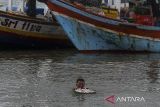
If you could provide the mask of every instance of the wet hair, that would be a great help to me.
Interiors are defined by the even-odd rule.
[[[78,83],[78,81],[82,81],[85,82],[83,78],[78,78],[80,79],[77,79],[76,83]]]

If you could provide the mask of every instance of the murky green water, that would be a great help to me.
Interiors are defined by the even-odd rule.
[[[44,51],[1,51],[0,54],[0,107],[160,107],[160,78],[159,80],[160,72],[160,54],[139,53],[135,54],[119,53],[90,54],[81,54],[74,50],[56,50],[50,51],[46,50]],[[90,88],[96,90],[97,93],[92,95],[80,95],[73,93],[72,88],[74,87],[76,79],[81,76],[86,80],[86,85]],[[120,96],[127,96],[144,97],[145,102],[118,102],[114,104],[109,103],[104,99],[111,95]]]

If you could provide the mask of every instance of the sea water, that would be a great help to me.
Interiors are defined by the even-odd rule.
[[[67,50],[45,50],[29,51],[25,50],[21,51],[0,51],[0,107],[160,107],[160,54],[140,53],[109,53],[97,54],[99,53],[91,54],[82,54],[75,50],[65,49]],[[75,87],[76,78],[83,77],[86,83],[86,87],[91,89],[96,90],[96,94],[75,94],[72,89]],[[109,99],[107,98],[112,97]]]

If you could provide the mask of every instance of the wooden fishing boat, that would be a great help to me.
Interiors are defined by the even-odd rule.
[[[23,13],[18,12],[6,11],[0,11],[0,47],[6,47],[10,48],[14,47],[31,48],[49,48],[60,47],[64,48],[73,46],[58,23],[53,19],[50,20],[48,17],[46,19],[44,15],[43,18],[38,18],[30,17]]]
[[[110,18],[87,11],[84,7],[77,6],[73,4],[63,0],[44,0],[44,1],[53,12],[57,20],[61,25],[67,34],[70,39],[79,51],[95,51],[114,50],[118,50],[137,51],[160,52],[160,27],[131,23],[122,20],[118,20]]]

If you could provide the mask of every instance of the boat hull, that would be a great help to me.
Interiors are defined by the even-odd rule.
[[[48,6],[53,12],[57,20],[61,25],[67,34],[70,39],[79,51],[101,51],[116,50],[137,51],[143,51],[156,52],[160,52],[160,28],[156,27],[141,25],[127,23],[123,21],[119,20],[112,19],[101,16],[88,12],[85,10],[74,6],[63,1],[55,0],[48,0],[47,4]]]
[[[55,16],[58,21],[61,25],[71,40],[78,50],[83,51],[98,51],[111,50],[115,50],[138,51],[147,51],[156,52],[160,52],[160,41],[151,39],[139,38],[138,35],[134,35],[116,32],[108,29],[99,28],[95,26],[79,21],[74,19],[73,18],[58,14],[59,13],[55,13]]]
[[[92,26],[88,26],[84,23],[82,23],[78,21],[68,17],[66,17],[62,15],[55,14],[55,16],[58,21],[63,28],[64,30],[67,34],[70,39],[76,47],[77,49],[81,51],[86,50],[84,51],[97,50],[108,50],[117,49],[117,48],[114,44],[110,43],[107,42],[107,39],[103,38],[106,37],[106,34],[108,34],[108,32],[105,32],[105,36],[103,31],[102,33],[102,31],[97,29],[96,27]]]
[[[62,29],[61,29],[60,25],[55,22],[48,22],[41,19],[36,18],[32,18],[25,16],[9,13],[0,11],[0,47],[8,47],[8,48],[12,47],[31,48],[56,48],[58,47],[63,48],[72,47],[72,45]]]
[[[39,49],[43,48],[41,49],[48,48],[46,49],[53,48],[68,48],[72,46],[68,39],[52,38],[48,39],[50,38],[37,37],[29,36],[25,36],[23,35],[10,32],[0,31],[0,48],[5,49],[5,48],[9,49],[18,48],[32,48],[36,49],[35,48]],[[62,35],[58,35],[56,36],[60,36]]]

